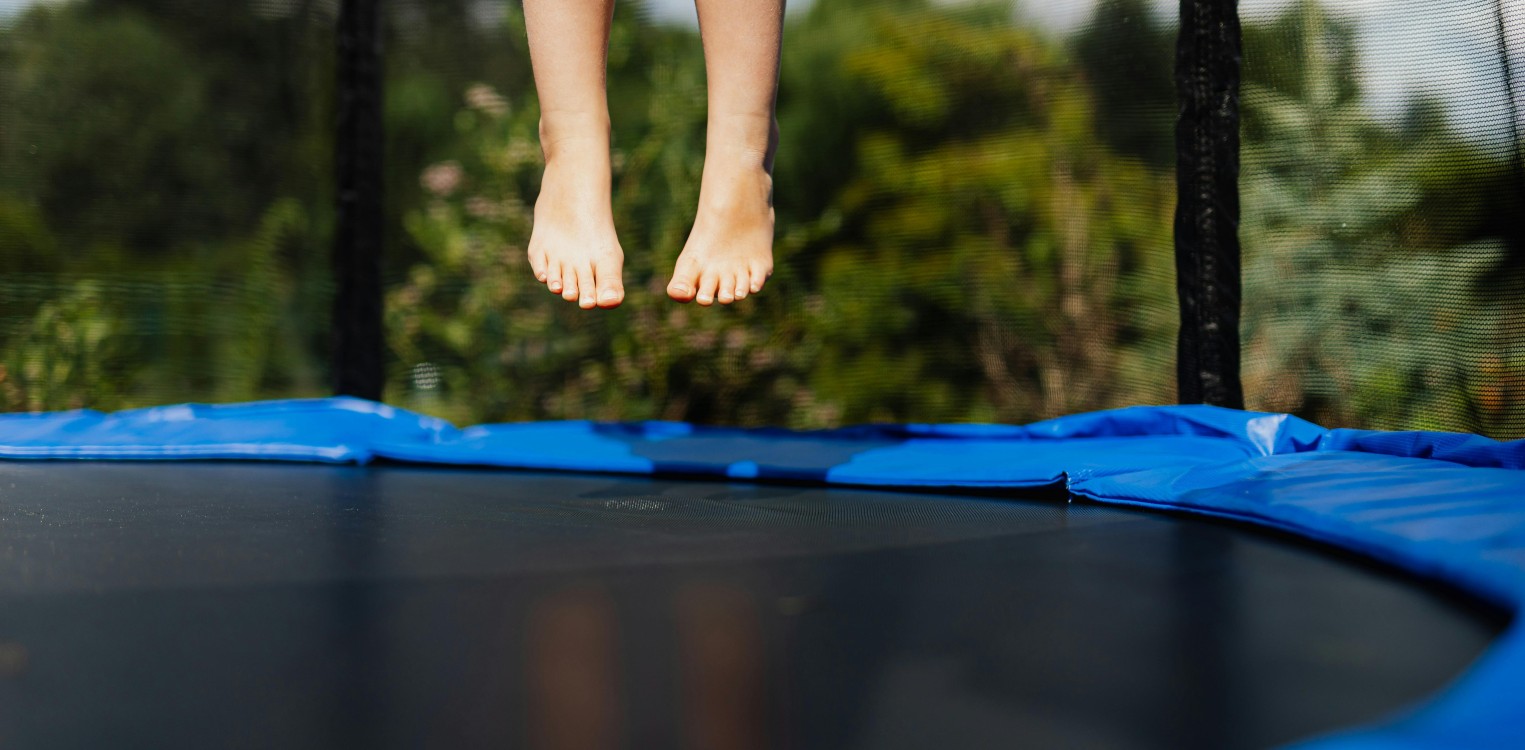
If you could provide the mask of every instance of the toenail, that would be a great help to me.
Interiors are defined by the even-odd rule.
[[[548,284],[550,290],[553,292],[559,292],[561,289],[561,283],[559,282],[553,281]]]
[[[688,293],[691,291],[690,287],[685,284],[678,284],[674,285],[674,290],[680,293]]]
[[[614,290],[605,290],[600,296],[601,300],[606,302],[618,300],[619,294]]]

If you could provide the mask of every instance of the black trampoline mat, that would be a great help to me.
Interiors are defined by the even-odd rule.
[[[1281,537],[1199,520],[1052,502],[768,485],[387,466],[369,468],[237,463],[0,463],[0,748],[252,747],[1137,748],[1262,747],[1381,717],[1445,685],[1506,625],[1502,615],[1368,564]]]

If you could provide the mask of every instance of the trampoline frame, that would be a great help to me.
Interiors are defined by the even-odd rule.
[[[1177,203],[1174,239],[1180,312],[1177,367],[1180,407],[1142,407],[1068,417],[1027,426],[914,425],[806,433],[717,429],[670,423],[611,425],[575,422],[500,425],[463,429],[377,403],[382,393],[384,356],[380,260],[383,237],[383,58],[379,0],[341,0],[338,26],[337,228],[333,259],[337,285],[332,324],[335,399],[218,406],[179,405],[105,415],[89,411],[0,417],[0,459],[250,459],[364,463],[378,457],[415,462],[641,474],[706,474],[738,480],[780,480],[864,486],[961,488],[1062,487],[1073,497],[1104,504],[1173,511],[1248,523],[1327,543],[1448,584],[1505,608],[1517,618],[1482,660],[1434,700],[1388,721],[1309,743],[1318,748],[1518,748],[1525,741],[1525,559],[1525,441],[1501,443],[1470,435],[1327,430],[1290,416],[1244,412],[1239,372],[1240,255],[1238,241],[1240,30],[1236,0],[1181,0],[1177,54]],[[700,439],[730,446],[719,458],[666,462],[638,453],[658,443]],[[821,466],[799,447],[820,440],[859,442],[868,447],[842,462]],[[1525,169],[1516,150],[1512,164],[1525,199]],[[1094,461],[1096,440],[1123,441]],[[963,458],[998,455],[1002,461],[976,465]],[[1504,33],[1502,2],[1494,1],[1500,36]],[[1226,451],[1203,460],[1203,447]]]

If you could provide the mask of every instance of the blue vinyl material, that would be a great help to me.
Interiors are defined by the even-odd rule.
[[[273,401],[222,405],[188,404],[146,408],[106,414],[90,410],[35,414],[0,414],[0,459],[110,459],[141,460],[238,459],[365,463],[374,458],[371,444],[389,440],[423,440],[429,436],[457,432],[449,423],[358,398],[332,398]]]
[[[669,422],[610,424],[577,421],[492,425],[458,429],[442,421],[363,400],[338,398],[225,405],[177,405],[106,414],[89,411],[0,416],[0,459],[249,459],[364,463],[378,458],[414,462],[596,472],[699,475],[893,487],[1067,488],[1072,496],[1100,503],[1187,512],[1270,527],[1369,556],[1453,585],[1519,613],[1525,608],[1525,441],[1503,443],[1472,435],[1325,429],[1288,415],[1252,413],[1201,406],[1139,407],[1071,416],[1023,426],[987,425],[866,426],[814,432],[703,427]],[[1525,622],[1517,621],[1465,675],[1431,701],[1381,723],[1303,744],[1319,750],[1417,750],[1421,748],[1525,748]]]

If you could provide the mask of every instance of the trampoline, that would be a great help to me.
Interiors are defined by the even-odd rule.
[[[1325,430],[1292,417],[1198,406],[1139,407],[1020,426],[977,425],[866,427],[812,433],[699,427],[678,423],[525,423],[462,428],[373,402],[342,399],[0,416],[0,457],[25,460],[0,465],[0,633],[4,633],[1,735],[21,746],[388,746],[1011,747],[1265,747],[1377,722],[1377,729],[1333,739],[1334,746],[1507,746],[1519,737],[1515,636],[1506,631],[1520,588],[1525,446],[1456,435]],[[1442,689],[1447,700],[1402,714]],[[1399,569],[1458,586],[1440,589]]]
[[[168,251],[137,268],[123,228],[91,236],[90,211],[68,205],[82,230],[54,243],[41,208],[74,195],[71,179],[113,196],[136,192],[110,170],[68,155],[60,182],[0,205],[24,253],[93,242],[107,254],[48,265],[27,255],[0,281],[5,320],[22,343],[0,368],[0,396],[39,412],[0,414],[0,747],[1256,748],[1282,745],[1325,750],[1525,748],[1525,444],[1437,428],[1520,435],[1522,213],[1478,217],[1525,192],[1505,3],[1473,3],[1456,27],[1497,34],[1456,55],[1499,64],[1498,96],[1469,111],[1479,152],[1442,139],[1423,145],[1428,162],[1397,150],[1434,114],[1418,103],[1401,130],[1379,132],[1373,163],[1468,162],[1456,184],[1327,183],[1351,158],[1313,143],[1261,154],[1262,248],[1255,271],[1263,290],[1289,273],[1286,296],[1243,295],[1239,235],[1241,32],[1234,0],[1181,0],[1173,100],[1174,154],[1132,131],[1159,131],[1163,74],[1104,78],[1102,68],[1137,69],[1150,5],[1122,1],[1096,34],[1078,34],[1092,67],[1061,70],[1026,31],[927,61],[970,79],[946,105],[972,111],[970,140],[937,143],[981,173],[996,150],[1053,139],[1065,163],[977,207],[991,235],[957,235],[963,267],[1054,274],[1058,312],[975,299],[992,320],[973,340],[1007,349],[990,356],[977,377],[1016,404],[1041,405],[1029,424],[877,424],[816,431],[706,426],[681,421],[536,421],[460,426],[382,401],[402,371],[429,398],[471,369],[565,355],[547,339],[552,313],[509,320],[510,285],[435,276],[424,258],[401,288],[384,280],[384,157],[422,158],[418,141],[390,148],[382,124],[390,116],[441,122],[426,74],[384,108],[380,0],[251,3],[222,18],[199,3],[81,3],[57,28],[113,53],[117,37],[176,53],[145,18],[216,32],[135,75],[165,77],[202,53],[238,52],[218,75],[282,63],[257,110],[302,145],[284,160],[269,158],[239,116],[180,117],[176,139],[225,127],[241,148],[196,150],[286,172],[302,199],[273,202],[257,236],[219,247],[207,233],[263,198],[268,184],[216,211],[196,213],[202,175],[99,214],[136,220],[141,206],[187,206],[185,226],[132,226],[157,253],[166,237],[208,266],[183,275]],[[1373,361],[1369,347],[1327,357],[1359,371],[1361,389],[1312,366],[1294,374],[1330,406],[1352,392],[1371,412],[1423,430],[1325,429],[1290,405],[1247,411],[1245,385],[1282,387],[1267,365],[1323,356],[1322,327],[1349,313],[1351,342],[1385,341],[1417,326],[1424,335]],[[1356,116],[1343,97],[1349,80],[1314,86],[1286,69],[1354,64],[1331,53],[1343,42],[1314,2],[1256,32],[1284,49],[1253,95],[1280,107],[1304,90],[1333,98],[1249,129],[1316,130]],[[725,350],[715,372],[761,371],[760,390],[799,374],[725,325],[639,311],[672,345]],[[471,183],[471,168],[519,189],[511,168],[450,160],[413,197],[432,202],[409,220],[514,221]],[[403,321],[407,361],[390,361],[383,300],[470,296],[483,330],[515,346],[462,353],[440,343],[473,337],[464,317]],[[489,131],[521,109],[485,84],[450,123],[483,162],[531,164]],[[24,163],[17,147],[72,111],[46,109],[75,78],[38,76],[35,122],[0,107],[0,167]],[[505,2],[398,3],[393,22],[463,35]],[[580,373],[575,355],[554,410],[532,388],[484,396],[542,411],[575,411],[576,399],[626,375]],[[873,241],[919,255],[928,214],[881,226],[839,247],[869,258]],[[482,259],[512,231],[440,233],[468,278],[500,269]],[[140,399],[166,405],[113,412],[68,408],[104,392],[93,378],[121,366]],[[1379,258],[1393,235],[1425,247],[1363,289],[1360,266],[1325,268],[1328,257]],[[306,170],[328,144],[304,128],[332,105],[335,206]],[[936,330],[964,303],[957,278],[902,322]],[[1030,119],[1081,128],[1091,99],[1115,109],[1091,144],[1085,132],[1028,130]],[[976,193],[957,170],[915,162],[924,190]],[[1005,86],[981,89],[988,67],[1037,75],[1034,102]],[[1099,308],[1143,288],[1167,288],[1173,251],[1176,298],[1130,297],[1132,305],[1094,327]],[[1034,330],[1052,338],[1044,352],[1085,367],[1040,369],[1019,345]],[[333,387],[298,387],[320,369],[295,350],[324,337]],[[874,117],[905,117],[916,134],[940,127],[924,108],[873,105]],[[816,221],[786,237],[794,251],[864,216]],[[46,74],[59,63],[46,43],[0,50]],[[303,243],[333,233],[332,278],[319,278]],[[878,376],[849,346],[815,347],[862,380]],[[90,56],[79,80],[113,90],[113,55]],[[996,13],[961,7],[931,29],[966,31]],[[1088,182],[1096,153],[1120,153],[1119,182]],[[1442,221],[1410,220],[1405,201],[1461,207]],[[630,321],[606,317],[580,331],[570,353]],[[666,372],[663,394],[702,410],[721,390],[694,399]],[[316,48],[334,56],[333,84],[312,85]],[[121,320],[91,317],[118,293],[135,296]],[[1116,393],[1157,393],[1174,364],[1174,406]],[[912,64],[916,55],[855,58],[865,70]],[[192,361],[186,372],[121,364],[134,358]],[[1433,388],[1403,410],[1383,411],[1393,392]],[[1411,311],[1412,286],[1455,296]],[[1161,315],[1178,324],[1174,354],[1157,344]],[[996,257],[1031,233],[1041,253]],[[854,107],[862,82],[822,90]],[[118,275],[98,284],[90,258],[107,257]],[[920,150],[874,140],[874,159]],[[1108,390],[1125,361],[1137,390]],[[1150,230],[1174,198],[1174,232]],[[1098,400],[1067,411],[1071,373],[1081,397]],[[1240,384],[1241,349],[1262,369]],[[1240,328],[1277,329],[1244,348]],[[1306,210],[1321,195],[1360,203]],[[898,301],[898,289],[843,290]],[[915,353],[934,368],[951,348]],[[486,56],[492,45],[461,45],[461,56]],[[331,325],[308,324],[332,302]]]

